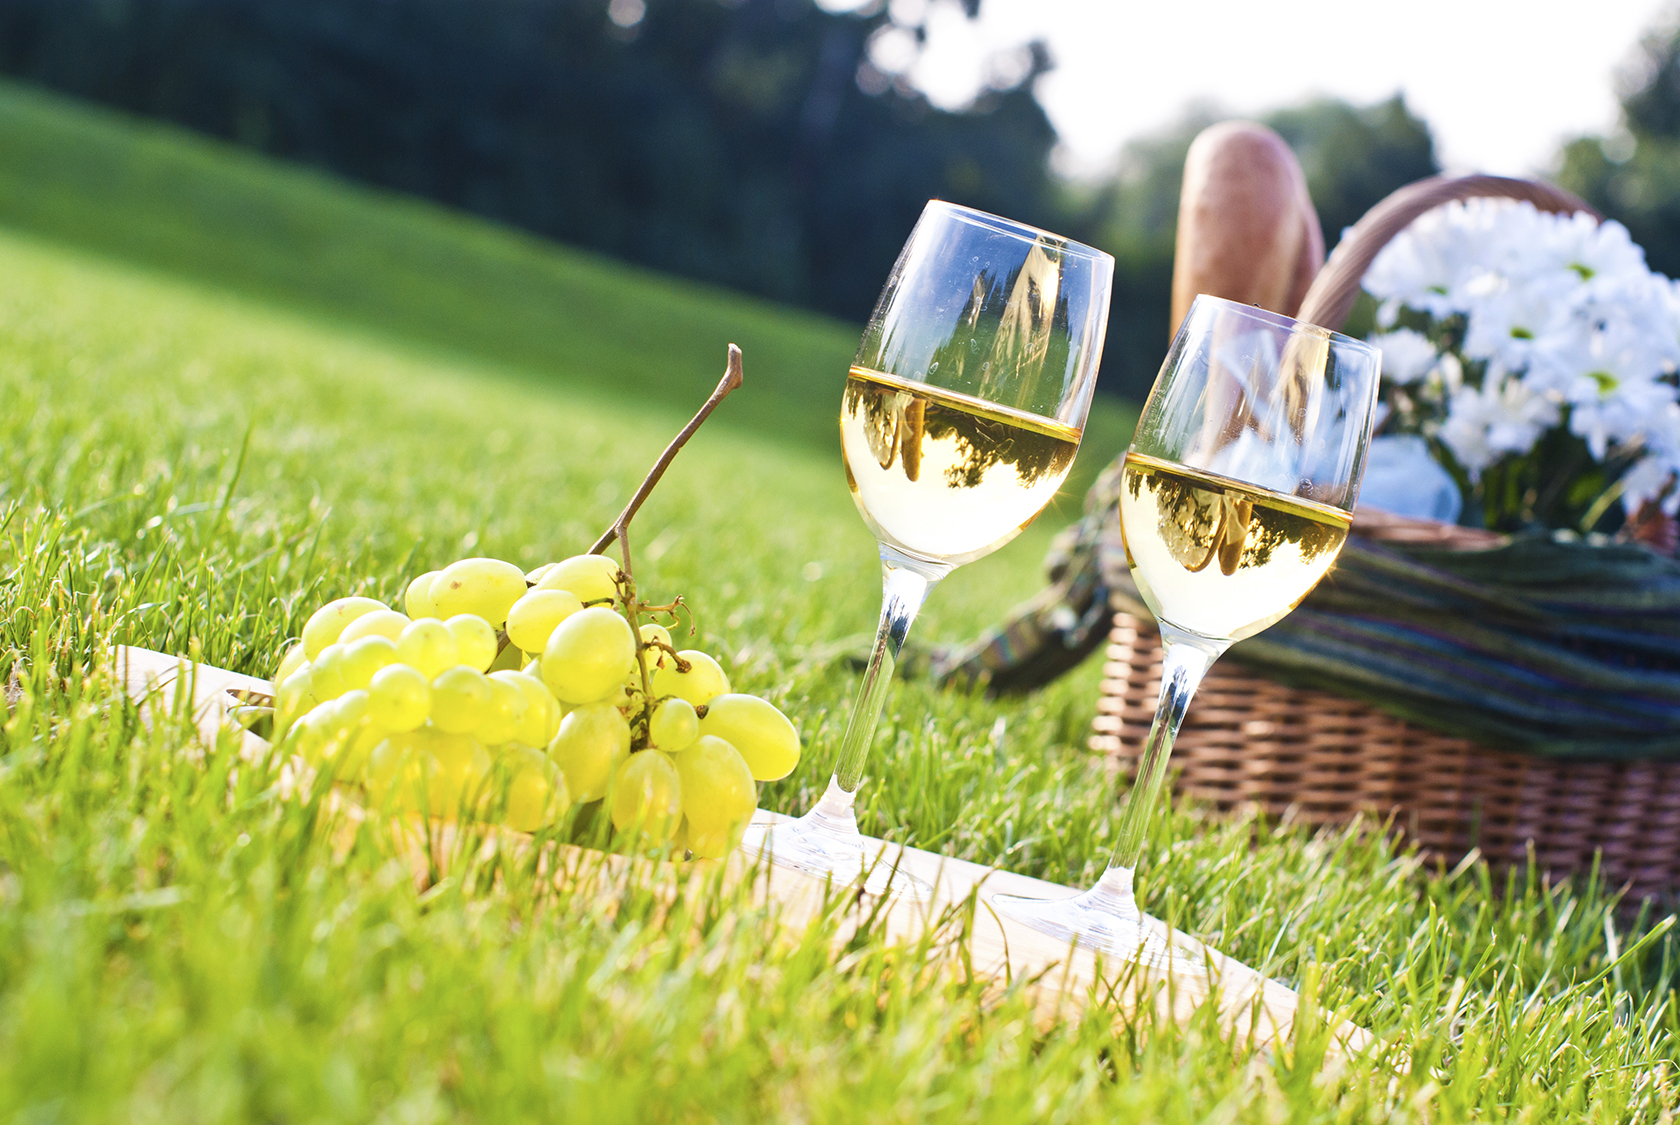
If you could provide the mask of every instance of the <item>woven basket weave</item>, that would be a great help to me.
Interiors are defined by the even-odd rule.
[[[1680,891],[1680,762],[1556,759],[1492,748],[1427,730],[1361,703],[1323,692],[1286,687],[1226,659],[1214,664],[1197,692],[1172,751],[1177,790],[1227,811],[1247,804],[1316,824],[1343,823],[1360,814],[1393,820],[1430,856],[1454,864],[1476,847],[1498,868],[1533,860],[1556,875],[1584,872],[1597,860],[1609,886],[1626,887],[1631,899]],[[1363,274],[1382,247],[1417,216],[1447,201],[1487,195],[1523,199],[1551,212],[1592,211],[1576,197],[1543,183],[1482,176],[1422,180],[1389,196],[1347,233],[1303,300],[1299,319],[1337,329],[1354,303]],[[1153,625],[1121,612],[1115,615],[1091,745],[1131,772],[1154,715],[1161,673],[1160,642]],[[1495,537],[1487,532],[1360,511],[1353,531],[1377,540],[1423,542],[1452,549],[1476,549]]]
[[[1680,763],[1564,760],[1500,750],[1420,728],[1364,704],[1330,694],[1281,686],[1229,660],[1215,663],[1195,695],[1172,752],[1178,791],[1228,811],[1250,803],[1313,824],[1344,823],[1360,812],[1381,820],[1390,816],[1429,855],[1453,864],[1475,847],[1497,867],[1525,862],[1531,841],[1537,863],[1557,875],[1588,870],[1600,852],[1602,875],[1613,888],[1626,884],[1633,899],[1680,889]],[[1161,672],[1159,637],[1150,623],[1116,614],[1090,746],[1132,768],[1153,717]]]

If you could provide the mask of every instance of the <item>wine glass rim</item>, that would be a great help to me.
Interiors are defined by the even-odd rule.
[[[1326,338],[1340,346],[1353,346],[1363,351],[1378,352],[1378,348],[1370,343],[1304,320],[1300,320],[1253,305],[1203,293],[1196,295],[1191,308],[1201,304],[1216,305],[1228,312],[1244,316],[1269,325],[1292,331],[1302,331]]]
[[[1055,243],[1061,252],[1094,260],[1112,260],[1112,255],[1042,228],[963,205],[932,198],[927,205],[928,210],[938,209],[971,224],[1033,243],[1047,240]]]

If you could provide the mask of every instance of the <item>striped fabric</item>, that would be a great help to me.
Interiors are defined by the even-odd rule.
[[[1480,550],[1450,550],[1350,537],[1332,573],[1290,616],[1226,655],[1278,681],[1353,697],[1442,733],[1540,754],[1626,758],[1680,755],[1680,563],[1635,544],[1535,531]],[[1030,691],[1076,665],[1104,641],[1111,608],[1150,618],[1127,571],[1115,504],[1118,464],[1092,486],[1081,522],[1059,536],[1049,557],[1051,586],[970,645],[930,653],[929,672],[950,682],[984,685],[992,694]]]

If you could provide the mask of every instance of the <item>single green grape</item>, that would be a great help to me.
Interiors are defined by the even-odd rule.
[[[308,662],[308,656],[304,646],[301,641],[290,647],[284,655],[272,679],[273,683],[278,684],[284,681],[301,666]]]
[[[542,565],[528,572],[525,577],[529,586],[534,586],[538,584],[543,576],[557,564],[551,562]]]
[[[415,668],[430,681],[446,670],[460,664],[458,648],[454,635],[443,622],[434,618],[415,619],[404,629],[397,643],[397,661]]]
[[[766,700],[751,695],[731,693],[716,697],[707,704],[707,713],[698,726],[702,734],[719,737],[734,747],[746,761],[757,781],[771,781],[786,777],[798,764],[802,751],[800,736],[789,719]]]
[[[488,558],[471,558],[452,563],[441,572],[428,588],[428,598],[437,614],[446,620],[460,614],[473,614],[483,618],[493,627],[499,627],[506,619],[508,610],[527,590],[524,572],[509,562]]]
[[[482,719],[472,733],[486,746],[499,746],[513,741],[523,728],[530,709],[529,701],[519,686],[491,677],[486,677],[492,694]]]
[[[631,733],[627,722],[615,708],[602,704],[592,704],[576,708],[565,715],[547,749],[548,755],[564,773],[571,796],[578,802],[588,802],[604,797],[619,765],[630,756]]]
[[[312,764],[319,762],[327,742],[333,732],[332,724],[336,701],[327,701],[316,704],[292,725],[290,734],[293,744],[293,751]]]
[[[431,720],[440,731],[450,734],[464,734],[476,730],[488,716],[492,701],[490,682],[482,672],[465,665],[457,665],[439,674],[431,683]]]
[[[379,725],[389,731],[403,733],[416,729],[427,720],[431,707],[431,690],[429,682],[419,670],[404,664],[390,664],[375,673],[369,685],[369,715]]]
[[[321,650],[311,662],[312,693],[319,702],[327,702],[335,699],[349,689],[342,676],[340,667],[346,646],[331,644]]]
[[[657,623],[649,622],[641,625],[639,632],[644,652],[644,660],[651,675],[655,671],[668,665],[672,660],[671,653],[674,649],[669,631]]]
[[[484,618],[475,614],[459,614],[446,619],[445,624],[456,641],[458,663],[470,666],[480,671],[486,671],[498,656],[498,640],[496,632]]]
[[[513,743],[498,751],[498,764],[506,774],[507,785],[502,822],[517,831],[534,832],[555,822],[570,808],[571,800],[563,774],[543,752]]]
[[[370,693],[364,689],[355,689],[347,692],[336,701],[330,717],[331,734],[323,750],[323,759],[331,763],[334,775],[345,779],[360,776],[364,769],[368,754],[375,745],[389,734],[371,718]]]
[[[395,643],[411,620],[408,616],[393,610],[378,610],[358,618],[347,626],[339,638],[339,643],[347,644],[367,636],[382,636]]]
[[[415,752],[425,727],[413,731],[393,733],[378,743],[372,751],[362,777],[362,783],[373,805],[392,811],[402,811],[398,783],[405,771],[408,757]]]
[[[618,768],[614,779],[610,802],[613,825],[621,832],[633,832],[648,841],[657,844],[670,842],[681,822],[683,807],[680,777],[669,756],[657,751],[645,751],[634,754]]]
[[[721,858],[737,846],[757,806],[757,791],[751,771],[735,747],[713,735],[702,735],[692,745],[675,756],[673,763],[681,783],[682,808],[687,822],[687,847],[697,856],[704,858]]]
[[[335,701],[332,717],[333,726],[339,732],[358,725],[368,717],[370,694],[365,688],[357,688],[346,692]]]
[[[490,680],[516,686],[524,695],[527,706],[524,720],[512,738],[513,742],[539,749],[546,747],[558,731],[561,718],[559,705],[542,681],[530,675],[510,670],[501,670],[490,673]]]
[[[708,703],[712,698],[730,692],[730,685],[727,677],[717,662],[710,656],[698,650],[681,650],[678,655],[691,666],[688,672],[680,672],[673,661],[671,666],[659,669],[652,677],[652,689],[655,697],[674,696],[684,699],[697,708]]]
[[[277,717],[286,715],[288,722],[296,719],[313,707],[316,701],[312,693],[312,680],[313,666],[306,661],[278,684],[275,693],[275,708]]]
[[[605,555],[587,554],[572,557],[553,565],[536,585],[539,590],[563,589],[572,592],[584,605],[616,598],[618,591],[616,581],[620,572],[618,564]]]
[[[542,671],[545,682],[557,699],[566,704],[579,705],[603,699],[620,688],[636,664],[636,638],[627,621],[613,609],[604,605],[581,610],[562,621],[552,633],[542,656]]]
[[[357,618],[366,614],[387,609],[385,605],[373,599],[362,597],[344,597],[328,603],[316,611],[304,626],[302,640],[307,657],[313,662],[328,645],[337,642],[346,627]]]
[[[468,801],[477,802],[493,764],[487,750],[467,735],[446,733],[429,726],[387,737],[373,748],[363,777],[373,801],[395,811],[411,811],[442,818],[452,818],[460,814]]]
[[[413,579],[405,591],[404,603],[408,616],[412,619],[435,617],[439,616],[429,597],[430,587],[441,571],[429,571]]]
[[[648,733],[650,746],[668,753],[676,753],[687,748],[700,736],[700,722],[694,706],[681,698],[669,698],[657,705],[650,718]]]
[[[343,652],[338,658],[337,665],[338,675],[347,690],[366,689],[376,672],[397,660],[397,646],[383,635],[372,635],[342,645]]]
[[[628,679],[620,684],[614,691],[603,699],[598,701],[623,710],[632,706],[633,697],[640,694],[639,679],[633,675]]]
[[[507,620],[506,631],[511,642],[523,651],[539,653],[543,651],[550,636],[561,621],[582,609],[582,603],[572,591],[561,589],[537,590],[529,591],[510,609]]]
[[[316,768],[341,774],[348,759],[344,754],[344,748],[362,729],[365,716],[365,692],[352,691],[336,699],[318,704],[296,723],[294,749]]]

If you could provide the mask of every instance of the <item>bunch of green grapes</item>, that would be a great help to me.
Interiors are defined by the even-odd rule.
[[[736,847],[757,806],[756,782],[786,777],[802,754],[799,736],[789,719],[763,698],[734,693],[718,661],[698,650],[675,650],[667,628],[652,622],[633,627],[642,612],[617,564],[602,555],[580,555],[529,572],[499,560],[473,557],[415,578],[406,589],[404,614],[366,597],[339,598],[314,613],[276,671],[276,737],[290,738],[296,751],[343,780],[360,782],[375,801],[440,817],[489,816],[528,832],[554,823],[573,804],[603,800],[616,830],[641,840],[716,859]]]

